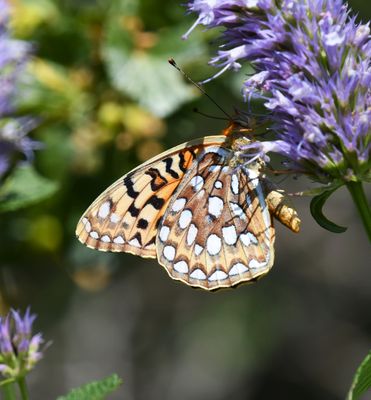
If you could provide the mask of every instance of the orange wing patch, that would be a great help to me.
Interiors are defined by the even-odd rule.
[[[200,151],[215,141],[220,141],[220,137],[212,137],[194,141],[166,152],[150,160],[146,163],[118,180],[99,196],[84,214],[77,225],[76,234],[79,240],[89,247],[103,251],[122,252],[127,252],[145,257],[156,258],[156,248],[155,243],[158,226],[172,196],[185,174],[193,163]]]

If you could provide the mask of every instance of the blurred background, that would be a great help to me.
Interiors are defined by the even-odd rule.
[[[15,37],[32,42],[34,54],[23,73],[16,102],[19,115],[37,116],[39,125],[28,135],[45,146],[34,155],[33,171],[49,190],[49,195],[26,208],[0,213],[0,307],[3,314],[10,306],[24,310],[29,304],[38,316],[36,327],[52,345],[28,380],[32,399],[53,399],[72,388],[115,372],[123,378],[124,384],[111,398],[130,400],[203,400],[212,398],[216,400],[311,399],[344,399],[356,368],[371,347],[371,272],[369,243],[348,193],[344,190],[337,191],[325,208],[326,215],[335,222],[348,227],[347,233],[337,235],[321,229],[310,216],[308,198],[291,198],[302,220],[301,234],[294,234],[277,224],[276,261],[271,273],[256,284],[209,294],[172,281],[156,262],[125,254],[100,253],[86,248],[76,240],[74,232],[78,219],[91,202],[112,182],[140,163],[168,148],[191,139],[218,133],[226,123],[192,112],[195,107],[205,113],[221,117],[221,112],[167,63],[171,56],[197,81],[211,77],[216,71],[206,64],[217,48],[214,33],[196,30],[186,42],[180,39],[194,21],[177,1],[131,0],[94,1],[80,0],[13,0],[10,29]],[[239,93],[247,68],[239,73],[227,73],[207,85],[206,90],[230,114],[236,108],[247,109]],[[275,183],[289,192],[305,190],[313,184],[305,180],[279,177]],[[371,3],[355,0],[350,2],[359,19],[366,23],[370,18]]]

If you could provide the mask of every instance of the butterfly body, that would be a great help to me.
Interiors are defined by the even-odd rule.
[[[108,188],[87,210],[78,224],[76,232],[78,239],[89,247],[104,251],[128,252],[145,257],[156,258],[172,278],[192,286],[210,290],[234,286],[243,282],[253,281],[266,274],[273,265],[275,236],[272,218],[273,214],[293,230],[298,230],[299,221],[294,210],[284,204],[283,196],[277,197],[260,174],[261,159],[247,167],[240,156],[241,148],[250,141],[239,131],[225,136],[210,136],[183,144],[153,158],[121,178]],[[268,193],[272,200],[267,201]]]

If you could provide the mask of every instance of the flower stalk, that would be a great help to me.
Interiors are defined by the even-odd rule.
[[[5,384],[1,387],[3,395],[4,400],[17,400],[16,392],[14,382],[10,382]]]
[[[346,185],[352,197],[357,209],[360,216],[366,232],[371,243],[371,210],[369,206],[368,201],[365,194],[363,186],[361,182],[350,182],[346,184]]]
[[[22,377],[17,380],[18,384],[21,395],[22,400],[29,400],[28,392],[26,382],[25,377]]]

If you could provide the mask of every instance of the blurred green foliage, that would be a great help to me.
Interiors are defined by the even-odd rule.
[[[51,181],[44,178],[40,175],[36,174],[32,166],[26,165],[24,166],[18,166],[0,188],[0,212],[17,210],[18,208],[28,206],[36,202],[38,202],[52,195],[57,189],[56,184]]]
[[[183,80],[183,76],[168,64],[167,59],[173,56],[187,71],[197,71],[195,79],[207,76],[208,44],[209,36],[195,33],[190,41],[182,41],[181,37],[191,22],[191,17],[184,18],[184,10],[174,1],[165,1],[158,8],[153,1],[116,0],[111,2],[97,1],[80,1],[24,0],[13,3],[11,26],[15,36],[34,43],[35,54],[23,78],[17,102],[19,114],[29,114],[40,117],[40,125],[31,135],[44,144],[45,148],[37,152],[34,168],[18,172],[1,190],[2,200],[13,198],[10,204],[3,202],[2,209],[6,211],[41,200],[59,189],[50,199],[19,213],[10,213],[2,217],[2,230],[0,239],[8,245],[0,250],[1,259],[12,264],[22,262],[22,256],[18,259],[13,257],[20,248],[42,256],[47,254],[65,258],[67,254],[73,254],[71,266],[83,256],[75,256],[80,250],[75,250],[74,227],[81,213],[101,190],[117,177],[122,175],[135,165],[162,151],[170,142],[178,143],[191,137],[195,128],[194,124],[185,120],[191,115],[190,108],[184,113],[187,117],[175,116],[181,106],[200,97],[198,90]],[[166,137],[171,130],[173,137]],[[44,177],[37,180],[37,173]],[[21,180],[27,179],[27,186]],[[12,189],[13,197],[9,193]]]

